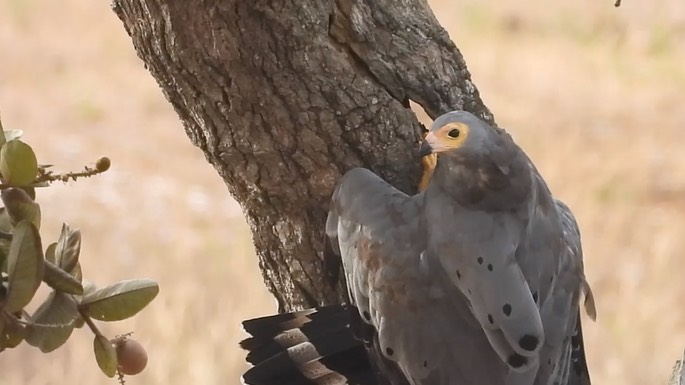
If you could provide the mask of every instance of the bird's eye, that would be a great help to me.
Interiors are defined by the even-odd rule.
[[[448,132],[448,136],[451,138],[458,138],[460,134],[460,131],[457,129],[453,129]]]

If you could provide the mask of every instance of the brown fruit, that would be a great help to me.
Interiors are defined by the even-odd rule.
[[[96,162],[95,166],[96,170],[100,172],[104,172],[108,170],[111,166],[111,162],[109,158],[107,157],[100,157]]]
[[[147,354],[143,346],[138,341],[128,338],[117,341],[115,346],[119,365],[119,371],[124,374],[129,375],[137,375],[145,369],[148,359]]]

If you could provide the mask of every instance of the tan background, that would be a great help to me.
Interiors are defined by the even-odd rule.
[[[681,0],[626,1],[622,8],[614,9],[610,0],[557,1],[433,0],[435,12],[460,47],[487,104],[537,164],[556,195],[567,201],[576,213],[583,232],[587,273],[598,300],[599,320],[584,327],[591,370],[596,384],[657,384],[666,381],[671,365],[685,347],[685,24],[685,3]],[[110,335],[133,330],[150,352],[150,364],[142,376],[129,378],[128,384],[234,384],[245,367],[237,343],[242,337],[238,321],[274,311],[274,303],[261,282],[249,235],[238,206],[229,198],[225,186],[197,149],[191,145],[173,111],[137,57],[121,25],[105,1],[4,0],[0,2],[0,108],[6,127],[25,129],[25,139],[36,148],[42,162],[75,169],[105,154],[113,158],[113,169],[104,176],[40,191],[46,240],[55,239],[63,220],[83,230],[82,264],[86,275],[101,285],[130,277],[152,277],[161,283],[161,293],[152,305],[132,321],[102,325]],[[91,334],[81,328],[64,347],[47,356],[26,347],[0,355],[0,384],[115,384],[98,372],[92,353]]]

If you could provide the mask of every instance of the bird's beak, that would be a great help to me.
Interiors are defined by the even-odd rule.
[[[433,153],[434,151],[433,146],[432,148],[431,142],[432,142],[436,139],[434,134],[431,132],[429,132],[424,139],[424,140],[421,144],[419,151],[419,155],[422,157]]]
[[[433,150],[429,143],[425,141],[423,141],[420,147],[419,152],[420,157],[423,157],[427,155],[432,154]]]

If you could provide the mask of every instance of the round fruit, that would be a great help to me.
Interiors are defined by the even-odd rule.
[[[100,157],[96,162],[95,166],[97,171],[102,172],[103,172],[107,171],[110,167],[111,166],[111,162],[109,158],[107,157]]]
[[[145,369],[148,359],[147,354],[143,346],[138,341],[127,338],[120,340],[116,343],[116,350],[119,367],[120,372],[127,375],[137,375]]]

